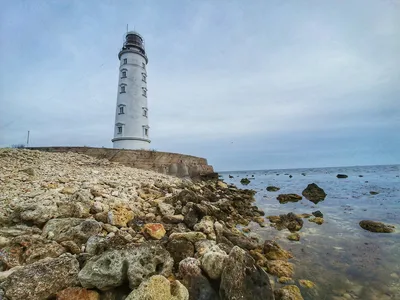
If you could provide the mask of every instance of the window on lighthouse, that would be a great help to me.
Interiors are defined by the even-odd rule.
[[[127,78],[127,72],[126,71],[122,71],[122,75],[121,78]]]
[[[142,88],[142,95],[147,98],[147,88],[143,87]]]
[[[119,108],[119,114],[124,114],[124,107],[122,106],[120,107]]]
[[[142,81],[146,83],[147,81],[147,77],[146,73],[142,73]]]
[[[124,64],[127,64],[127,59],[126,57],[123,61]]]
[[[122,134],[122,126],[118,126],[117,128],[118,130],[118,134]]]
[[[121,88],[120,93],[125,93],[126,92],[125,89],[125,85],[123,85],[119,88]]]

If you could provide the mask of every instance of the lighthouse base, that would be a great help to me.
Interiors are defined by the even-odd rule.
[[[151,141],[147,139],[133,138],[128,139],[124,138],[116,138],[112,140],[114,149],[121,149],[142,150],[148,150],[150,147],[150,143]]]

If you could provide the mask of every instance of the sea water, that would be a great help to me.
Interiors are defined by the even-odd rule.
[[[256,190],[256,205],[264,211],[266,216],[284,214],[291,212],[298,214],[309,213],[318,210],[324,214],[324,222],[321,226],[304,219],[303,227],[299,232],[300,242],[289,241],[286,237],[291,233],[287,229],[280,231],[272,227],[267,219],[264,229],[253,223],[250,228],[264,239],[275,240],[284,248],[291,251],[294,257],[291,261],[295,268],[294,283],[300,287],[304,299],[319,299],[323,300],[354,299],[370,300],[400,299],[400,165],[368,166],[279,170],[224,172],[220,173],[225,182],[234,184],[238,187]],[[280,204],[276,197],[282,193],[295,193],[300,195],[309,183],[315,183],[327,193],[325,200],[316,204],[306,199],[293,203]],[[363,229],[358,225],[361,220],[379,221],[397,226],[395,233],[373,233]],[[314,289],[303,288],[297,283],[301,278],[313,281],[316,285]],[[270,185],[280,187],[279,192],[267,192],[266,187]],[[250,178],[250,183],[245,186],[240,183],[240,178]],[[340,173],[348,175],[348,178],[340,179],[335,176]],[[375,195],[371,195],[370,191],[379,192]],[[276,281],[275,288],[282,286]]]

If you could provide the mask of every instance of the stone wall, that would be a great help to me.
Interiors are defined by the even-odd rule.
[[[207,178],[215,176],[214,171],[212,166],[208,164],[206,159],[198,157],[183,154],[163,152],[144,150],[131,150],[107,148],[77,147],[32,147],[28,149],[53,152],[75,152],[99,158],[107,159],[113,162],[118,162],[131,167],[142,169],[151,170],[174,176],[196,178],[205,177]]]

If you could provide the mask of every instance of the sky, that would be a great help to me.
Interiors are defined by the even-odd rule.
[[[144,36],[149,60],[147,74],[151,149],[206,157],[216,171],[388,164],[400,164],[400,0],[281,1],[201,0],[108,1],[104,0],[66,1],[44,1],[0,0],[0,147],[26,143],[27,131],[30,130],[30,146],[75,146],[112,147],[119,68],[118,53],[121,48],[127,24]]]

